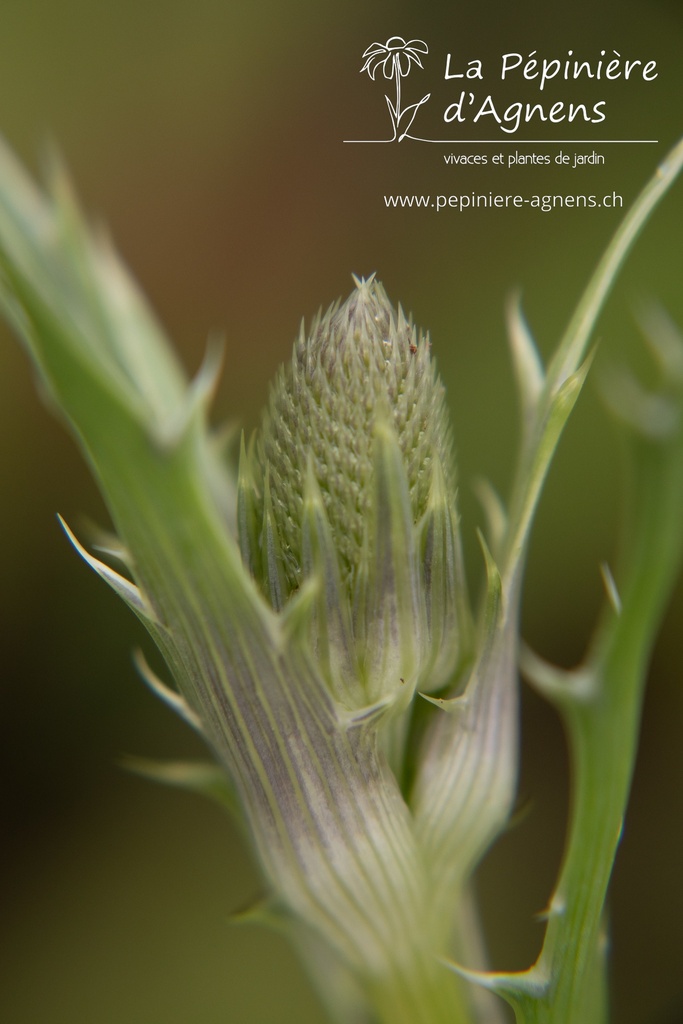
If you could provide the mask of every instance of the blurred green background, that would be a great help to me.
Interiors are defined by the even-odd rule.
[[[502,319],[509,289],[521,286],[529,319],[543,353],[550,353],[620,214],[609,210],[443,212],[386,210],[383,194],[486,191],[622,193],[627,204],[683,129],[683,8],[678,0],[491,3],[334,2],[132,2],[1,0],[0,130],[35,171],[47,142],[57,141],[92,219],[105,221],[181,351],[189,371],[197,369],[208,332],[224,329],[228,356],[215,416],[253,427],[275,368],[287,356],[300,319],[351,289],[350,274],[377,271],[390,293],[428,330],[449,391],[459,453],[463,523],[471,578],[480,572],[473,532],[482,519],[471,486],[483,474],[504,491],[511,475],[517,414]],[[2,658],[0,780],[3,802],[0,1020],[13,1024],[315,1024],[324,1016],[297,963],[277,934],[228,924],[229,915],[259,897],[259,882],[231,825],[211,806],[132,777],[116,766],[122,753],[175,757],[201,753],[190,734],[148,693],[131,668],[130,650],[148,642],[127,612],[72,553],[55,520],[58,511],[76,528],[84,515],[106,522],[100,500],[70,439],[37,399],[27,361],[4,328],[0,337],[0,530]],[[654,138],[658,146],[605,146],[606,166],[573,170],[446,167],[440,145],[349,146],[343,138],[380,137],[389,128],[382,84],[359,74],[363,49],[394,34],[428,41],[432,63],[404,84],[414,101],[427,81],[446,96],[437,64],[446,52],[493,62],[505,51],[596,55],[601,48],[659,62],[660,76],[653,84],[610,85],[606,125],[587,127],[585,138]],[[655,653],[633,794],[612,887],[614,1021],[620,1024],[674,1024],[683,1020],[683,690],[682,591],[678,587]],[[580,657],[602,595],[597,565],[614,554],[620,476],[612,429],[589,385],[563,439],[538,518],[524,595],[524,635],[543,655],[568,666]],[[478,879],[495,967],[520,968],[534,960],[543,932],[539,922],[560,857],[568,793],[563,735],[552,712],[525,690],[521,802],[528,812],[488,856]],[[599,323],[600,361],[644,362],[632,315],[636,300],[656,296],[683,325],[683,182],[679,182],[642,236]],[[505,100],[539,97],[490,80],[485,86]]]

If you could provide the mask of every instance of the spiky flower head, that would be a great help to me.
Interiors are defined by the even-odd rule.
[[[312,636],[318,655],[323,648],[338,696],[354,705],[383,697],[400,687],[411,693],[415,684],[438,686],[452,670],[456,659],[460,589],[453,446],[443,387],[431,358],[429,337],[417,332],[409,318],[394,309],[375,277],[359,281],[349,298],[318,315],[307,335],[303,325],[290,362],[277,375],[250,458],[243,454],[240,495],[240,522],[243,554],[277,610],[311,577],[318,579],[320,592]]]

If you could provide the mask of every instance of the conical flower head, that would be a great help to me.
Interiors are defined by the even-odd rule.
[[[374,699],[410,679],[414,685],[428,663],[448,662],[452,669],[456,628],[454,604],[458,558],[454,505],[455,473],[451,434],[443,388],[431,359],[429,338],[418,333],[408,318],[392,307],[382,286],[373,277],[359,282],[349,298],[316,318],[308,335],[302,328],[289,365],[282,368],[274,384],[248,468],[242,472],[242,501],[245,506],[248,476],[253,512],[241,516],[243,550],[273,603],[278,609],[310,574],[323,580],[324,606],[317,609],[314,642],[343,664],[337,675],[353,678],[363,693],[355,696]],[[448,649],[445,659],[430,651],[435,617],[449,619],[452,635],[446,639],[441,624],[435,630]],[[437,610],[430,587],[435,577],[444,595]]]

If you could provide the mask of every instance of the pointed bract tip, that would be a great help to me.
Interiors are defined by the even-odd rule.
[[[181,717],[184,721],[202,735],[203,729],[201,719],[180,694],[166,685],[154,672],[149,665],[144,655],[140,649],[136,649],[133,653],[133,660],[138,673],[153,693],[157,696]]]
[[[609,566],[606,562],[601,562],[600,569],[601,576],[607,597],[612,608],[617,615],[621,614],[622,606],[621,600],[616,583]]]
[[[375,280],[376,276],[376,272],[372,272],[367,278],[354,274],[352,274],[352,278],[357,289],[361,289],[372,284]]]
[[[90,554],[78,540],[63,518],[58,514],[58,519],[63,530],[74,548],[83,559],[125,602],[132,610],[147,622],[158,624],[156,616],[150,604],[140,588],[101,561]]]
[[[442,958],[441,962],[452,971],[473,984],[497,994],[513,1005],[525,1000],[541,998],[549,987],[549,981],[545,973],[537,965],[524,972],[491,972],[469,969],[447,958]]]
[[[470,701],[470,697],[466,692],[456,697],[448,698],[435,697],[419,690],[419,696],[439,709],[451,714],[460,714],[465,711]]]
[[[551,664],[540,657],[523,641],[520,645],[519,664],[522,675],[539,693],[552,703],[560,707],[589,701],[595,697],[597,684],[593,673],[589,666],[581,667],[571,670],[564,669]]]

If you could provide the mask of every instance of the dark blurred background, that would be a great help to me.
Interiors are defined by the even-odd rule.
[[[474,533],[482,518],[471,485],[483,474],[504,492],[510,480],[516,433],[516,409],[503,320],[504,299],[513,287],[522,288],[527,315],[543,354],[550,353],[621,214],[611,210],[441,212],[386,210],[383,194],[486,191],[622,193],[627,206],[683,128],[683,8],[678,0],[644,0],[454,4],[290,2],[132,2],[3,0],[0,10],[0,130],[36,174],[47,142],[58,143],[92,219],[105,221],[192,371],[198,367],[208,332],[224,329],[228,354],[215,417],[254,426],[271,376],[288,353],[300,320],[351,289],[351,274],[377,271],[390,293],[428,330],[449,392],[458,445],[464,534],[472,580],[480,571]],[[324,1016],[299,967],[279,936],[227,920],[259,895],[259,881],[230,824],[212,806],[132,777],[116,766],[124,753],[175,758],[202,753],[190,735],[146,690],[131,667],[130,650],[148,643],[130,615],[74,555],[55,521],[58,511],[76,528],[84,515],[106,522],[106,514],[71,439],[38,402],[27,360],[4,329],[0,338],[0,532],[2,658],[0,780],[3,802],[0,1019],[8,1024],[315,1024]],[[662,628],[652,667],[634,789],[611,892],[614,1021],[620,1024],[674,1024],[683,1020],[683,812],[681,587]],[[600,126],[536,126],[522,138],[657,138],[658,145],[594,147],[607,158],[601,167],[460,168],[445,165],[443,152],[495,152],[495,147],[343,145],[344,138],[380,138],[389,128],[382,83],[359,74],[363,49],[394,34],[427,40],[431,57],[403,85],[412,101],[433,88],[433,110],[456,98],[440,67],[444,57],[484,60],[488,80],[475,86],[504,100],[607,97],[608,120]],[[613,430],[590,383],[563,439],[539,513],[524,593],[523,634],[544,656],[569,666],[580,658],[602,596],[597,564],[614,556],[620,475]],[[555,716],[539,699],[524,691],[521,799],[528,812],[487,857],[479,881],[494,966],[519,969],[534,960],[543,934],[540,922],[561,854],[567,805],[565,744]],[[682,324],[683,182],[679,183],[645,230],[599,322],[600,361],[644,362],[632,314],[635,301],[656,296]],[[498,82],[493,67],[507,50],[562,57],[571,49],[594,60],[600,49],[659,63],[657,81],[535,90]],[[492,138],[493,127],[480,128],[461,137]],[[557,146],[519,147],[555,156]]]

